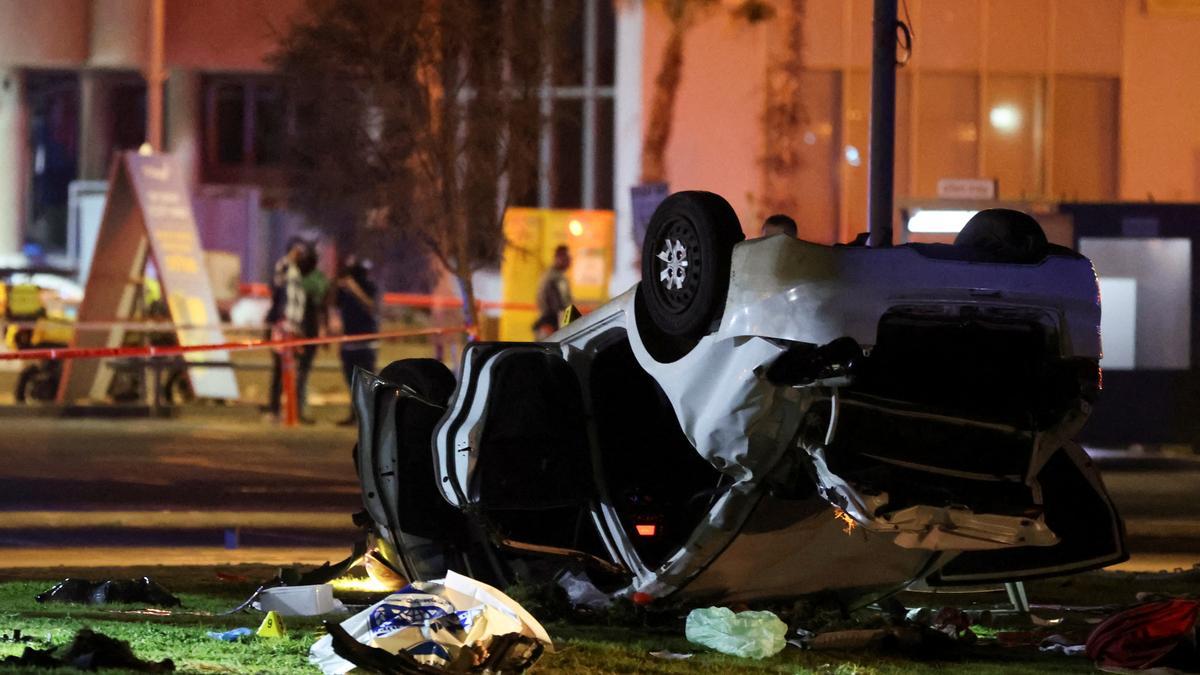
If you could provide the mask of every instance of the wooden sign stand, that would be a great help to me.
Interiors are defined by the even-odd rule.
[[[166,154],[142,154],[132,151],[117,153],[110,172],[108,192],[94,254],[77,320],[81,322],[130,321],[137,306],[147,259],[153,259],[179,345],[218,344],[226,342],[204,260],[187,184],[175,158]],[[66,360],[58,398],[60,403],[105,399],[112,372],[98,360]],[[231,367],[188,367],[193,392],[199,397],[235,400],[240,395]],[[119,325],[102,331],[76,331],[71,347],[119,347],[128,328]],[[209,363],[229,363],[229,352],[217,351],[186,356]]]

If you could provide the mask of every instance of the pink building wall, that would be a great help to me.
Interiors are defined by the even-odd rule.
[[[744,228],[750,233],[757,233],[752,202],[761,182],[757,159],[760,155],[762,142],[758,120],[762,106],[762,74],[766,61],[764,26],[729,21],[721,15],[699,23],[686,37],[684,72],[677,98],[671,138],[666,160],[667,178],[672,191],[697,189],[716,192],[726,197],[736,210]],[[648,8],[645,14],[645,34],[642,78],[643,126],[649,116],[645,107],[651,99],[669,29],[668,21],[660,10]],[[617,143],[641,140],[617,139]]]
[[[1151,195],[1158,201],[1200,201],[1200,49],[1200,15],[1189,17],[1147,16],[1141,12],[1140,2],[1129,0],[1126,5],[1121,100],[1121,199],[1144,200]]]

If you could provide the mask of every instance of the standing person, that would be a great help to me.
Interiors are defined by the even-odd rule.
[[[310,245],[298,236],[289,240],[285,254],[274,265],[271,288],[271,305],[266,318],[268,326],[266,337],[271,340],[288,339],[300,335],[304,315],[305,299],[301,275],[298,264],[310,249]],[[282,388],[282,357],[278,351],[272,350],[273,369],[269,397],[268,411],[273,421],[278,421],[280,415]]]
[[[377,333],[379,329],[376,285],[370,277],[370,263],[350,254],[344,260],[336,282],[336,302],[345,335],[360,335]],[[378,343],[373,341],[344,342],[339,349],[344,377],[348,387],[352,385],[354,368],[361,368],[369,372],[375,372]],[[353,425],[356,420],[352,401],[349,415],[337,423],[341,426]]]
[[[544,339],[554,332],[558,330],[563,313],[572,303],[570,284],[565,273],[571,266],[571,257],[567,245],[560,245],[556,248],[552,266],[545,272],[539,284],[536,300],[539,316],[533,327],[536,339]]]
[[[305,301],[301,325],[301,338],[316,338],[327,332],[327,298],[330,286],[329,280],[317,267],[318,259],[316,250],[310,247],[298,263]],[[313,424],[314,420],[306,415],[307,407],[307,384],[317,351],[317,345],[307,345],[298,349],[297,364],[297,396],[301,422],[305,424]]]

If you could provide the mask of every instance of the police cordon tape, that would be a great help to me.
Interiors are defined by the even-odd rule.
[[[145,332],[172,333],[181,330],[211,330],[218,329],[228,332],[251,332],[267,330],[268,326],[227,324],[213,325],[179,325],[165,321],[85,321],[79,322],[54,317],[39,320],[64,328],[86,332],[103,331],[117,329]],[[382,300],[383,304],[390,307],[404,307],[418,309],[460,309],[464,302],[460,297],[402,293],[384,293]],[[481,310],[538,311],[535,303],[476,300],[476,305]],[[4,326],[15,326],[22,329],[37,329],[40,321],[30,320],[9,320],[1,322]],[[580,310],[590,311],[595,305],[579,304]]]
[[[126,347],[76,348],[43,348],[0,353],[0,361],[13,360],[56,360],[134,357],[176,356],[199,352],[271,349],[285,350],[299,347],[367,341],[460,334],[469,334],[473,330],[463,326],[420,329],[325,337],[235,341],[215,344]]]

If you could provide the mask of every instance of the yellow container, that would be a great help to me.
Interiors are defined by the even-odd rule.
[[[571,254],[573,264],[568,272],[574,304],[592,308],[609,300],[608,288],[613,266],[615,216],[613,211],[518,208],[509,208],[505,214],[504,227],[506,246],[501,267],[502,299],[506,305],[523,305],[529,308],[505,307],[501,312],[499,324],[499,339],[505,341],[528,341],[534,338],[532,327],[539,314],[534,307],[538,286],[544,272],[552,265],[555,249],[560,245],[566,245]]]

